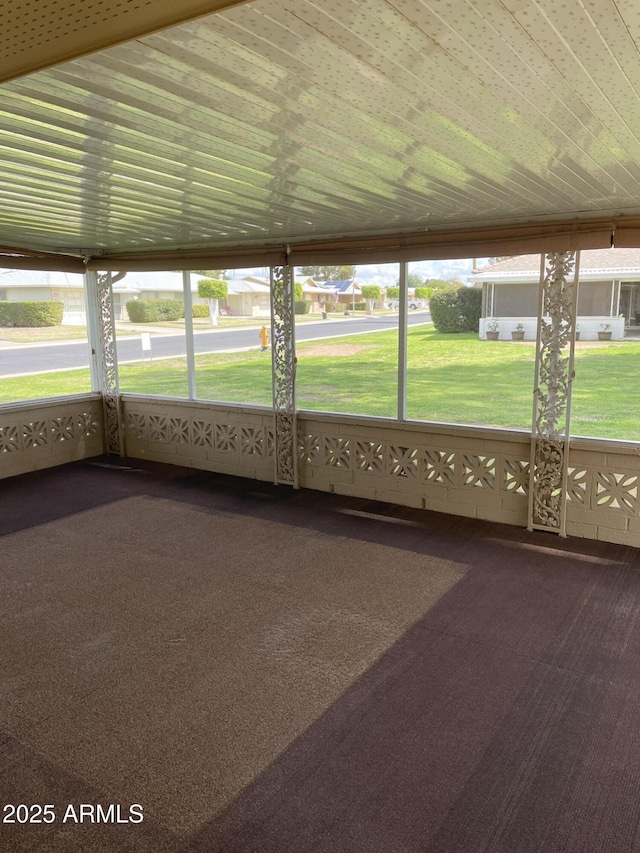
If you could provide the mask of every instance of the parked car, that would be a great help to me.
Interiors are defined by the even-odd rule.
[[[415,310],[426,307],[424,301],[411,297],[408,301],[408,308],[411,310]],[[399,309],[399,300],[392,300],[388,302],[388,308],[395,310]]]

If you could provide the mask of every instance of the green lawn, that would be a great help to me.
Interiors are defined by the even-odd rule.
[[[475,334],[440,335],[430,326],[419,326],[408,331],[407,416],[412,419],[529,429],[530,423],[535,349],[531,343],[492,342],[480,341]],[[303,409],[395,417],[396,410],[397,332],[389,331],[300,344],[298,348],[298,406]],[[576,377],[573,390],[572,433],[580,435],[640,441],[640,388],[635,380],[640,373],[640,340],[608,343],[580,343],[576,350]],[[271,405],[271,353],[254,350],[248,352],[199,356],[195,359],[198,397],[202,399]],[[187,397],[186,360],[180,358],[120,366],[121,389],[125,392]],[[0,402],[82,392],[90,389],[87,369],[2,380],[0,384]]]

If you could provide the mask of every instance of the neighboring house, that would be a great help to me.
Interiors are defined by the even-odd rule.
[[[84,275],[52,271],[48,272],[26,270],[15,270],[2,268],[0,272],[0,300],[17,301],[51,301],[62,302],[64,306],[64,322],[84,323],[85,313]]]
[[[85,303],[84,276],[54,271],[49,272],[0,269],[0,300],[19,301],[58,301],[64,304],[63,324],[83,324],[85,320]],[[183,299],[182,272],[131,272],[113,284],[113,300],[115,320],[128,320],[125,306],[128,301],[135,299]],[[268,282],[249,276],[242,279],[227,280],[229,296],[219,306],[227,308],[231,314],[241,316],[270,316],[270,290]],[[192,299],[194,304],[203,304],[207,302],[198,297],[198,281],[203,278],[202,274],[190,273]]]
[[[614,339],[621,339],[627,334],[640,333],[640,249],[602,249],[598,250],[583,250],[580,254],[580,262],[577,313],[581,339],[596,339],[603,326],[608,325]],[[540,255],[522,255],[509,258],[476,271],[470,279],[476,287],[482,287],[483,295],[480,337],[486,337],[487,325],[497,321],[501,339],[509,339],[517,324],[522,323],[527,338],[535,338],[540,272]]]
[[[343,303],[348,306],[358,302],[362,301],[360,285],[354,280],[340,280],[336,281],[318,282],[316,286],[320,289],[320,293],[326,294],[324,301],[320,295],[319,302],[324,302],[329,304],[337,302]]]

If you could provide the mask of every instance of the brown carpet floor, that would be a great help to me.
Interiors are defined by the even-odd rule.
[[[52,823],[0,823],[0,851],[187,853],[512,853],[547,851],[640,851],[640,552],[621,546],[555,537],[477,521],[160,466],[122,467],[98,462],[33,474],[0,483],[0,820],[14,815],[11,806],[51,805]],[[140,804],[145,820],[127,823],[132,804]],[[37,809],[21,809],[16,817],[42,818]]]

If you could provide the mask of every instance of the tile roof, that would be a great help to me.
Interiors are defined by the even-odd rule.
[[[628,272],[637,270],[640,276],[640,249],[636,248],[627,249],[609,249],[583,250],[580,254],[580,271],[603,271],[609,272],[622,271]],[[511,273],[536,272],[540,269],[540,254],[535,254],[515,256],[477,270],[475,275],[486,277],[488,273],[500,273],[501,275]]]

